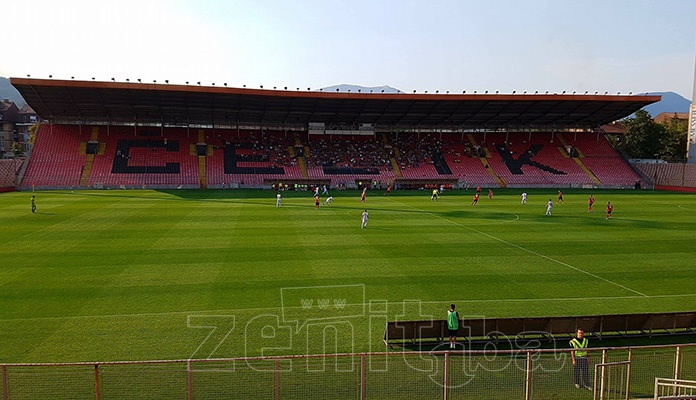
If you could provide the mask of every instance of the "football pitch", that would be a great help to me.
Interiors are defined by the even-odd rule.
[[[316,209],[310,192],[284,192],[281,207],[275,207],[276,192],[265,190],[124,190],[36,192],[37,213],[30,211],[30,192],[0,194],[0,363],[99,361],[211,358],[269,355],[383,351],[384,322],[398,319],[443,319],[450,303],[455,303],[462,316],[483,317],[551,316],[696,311],[696,194],[624,190],[564,190],[564,204],[556,204],[555,189],[530,189],[526,206],[520,203],[521,189],[498,189],[490,200],[484,191],[478,204],[472,207],[473,190],[446,191],[436,203],[427,191],[394,192],[386,197],[381,190],[368,191],[366,203],[359,203],[360,191],[333,191],[334,203]],[[615,206],[612,220],[604,219],[607,200]],[[367,229],[360,228],[363,209],[370,213]],[[587,212],[587,198],[592,193],[596,200],[593,212]],[[551,216],[544,216],[549,198],[554,202]]]

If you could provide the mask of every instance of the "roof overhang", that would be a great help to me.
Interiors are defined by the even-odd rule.
[[[319,122],[331,126],[356,127],[360,124],[402,129],[431,128],[524,128],[529,127],[592,128],[624,118],[645,106],[660,100],[660,96],[638,95],[514,94],[438,94],[368,93],[274,90],[206,86],[19,78],[11,78],[12,84],[41,118],[58,122],[70,121],[88,123],[97,121],[118,124],[126,123],[149,124],[241,126],[246,125],[305,127],[311,122]]]

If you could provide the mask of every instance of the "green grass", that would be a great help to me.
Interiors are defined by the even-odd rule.
[[[397,192],[386,198],[381,191],[369,191],[366,205],[359,204],[359,191],[333,192],[335,203],[316,210],[309,192],[285,193],[282,208],[274,207],[276,193],[269,191],[113,191],[37,192],[37,214],[30,213],[30,193],[0,194],[0,362],[53,362],[172,359],[342,352],[383,351],[382,334],[386,320],[441,318],[452,301],[463,315],[496,317],[696,311],[696,195],[642,191],[595,191],[595,213],[586,212],[588,191],[563,191],[566,203],[553,206],[553,217],[544,216],[546,200],[555,198],[554,190],[529,190],[528,205],[519,205],[520,190],[497,190],[492,201],[484,196],[477,206],[471,206],[472,191],[446,191],[438,203],[431,202],[428,192]],[[371,214],[368,229],[360,230],[360,215],[365,205]],[[603,210],[607,200],[615,204],[614,220],[605,220]],[[316,299],[329,299],[328,308],[319,309]],[[302,300],[313,299],[312,309],[302,308]],[[347,301],[344,309],[334,301]]]

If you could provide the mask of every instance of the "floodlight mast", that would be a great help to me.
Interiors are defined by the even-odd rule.
[[[692,100],[690,105],[688,121],[688,128],[687,147],[686,151],[687,155],[687,164],[696,164],[696,57],[695,55],[694,70],[694,78],[693,85]]]

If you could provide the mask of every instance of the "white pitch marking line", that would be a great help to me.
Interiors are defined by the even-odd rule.
[[[450,223],[474,232],[494,240],[523,251],[548,260],[574,270],[619,287],[623,289],[637,294],[643,297],[650,297],[647,295],[612,281],[576,267],[561,261],[537,252],[523,247],[478,230],[430,212],[411,206],[407,204],[401,203],[403,205],[444,220]]]
[[[60,320],[83,319],[106,318],[135,318],[159,316],[189,315],[204,316],[216,313],[215,315],[220,315],[220,313],[226,313],[258,311],[275,311],[283,308],[281,305],[277,307],[262,307],[219,310],[203,310],[177,311],[154,313],[117,314],[65,316],[22,318],[2,319],[0,321],[7,322],[29,321],[40,320]],[[691,294],[676,294],[645,296],[589,297],[574,298],[570,297],[566,298],[546,298],[530,299],[526,298],[512,299],[467,299],[453,300],[456,302],[468,303],[509,302],[535,302],[558,301],[582,301],[644,299],[646,297],[651,299],[662,298],[696,297],[696,293]],[[424,304],[440,304],[454,301],[450,300],[419,301]],[[345,304],[348,306],[366,306],[370,304],[369,302]],[[394,307],[403,302],[393,301],[387,304]],[[302,306],[287,306],[284,308],[296,309],[302,308]],[[407,302],[412,303],[413,299]]]

